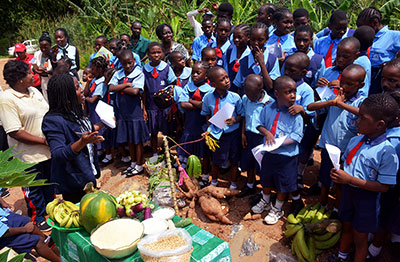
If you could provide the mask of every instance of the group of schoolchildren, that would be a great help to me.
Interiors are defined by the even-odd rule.
[[[319,193],[321,205],[327,207],[330,189],[335,188],[336,200],[332,213],[344,222],[339,252],[332,257],[333,261],[361,261],[378,256],[388,234],[392,232],[392,242],[400,243],[400,192],[397,174],[400,151],[400,108],[400,59],[396,58],[400,45],[400,33],[382,25],[382,15],[376,8],[366,8],[358,15],[357,30],[348,28],[348,19],[345,11],[337,10],[332,13],[327,28],[315,34],[309,24],[309,13],[304,9],[297,9],[292,13],[289,9],[268,4],[259,7],[256,23],[252,26],[244,24],[232,25],[233,7],[228,3],[221,3],[215,22],[212,14],[202,9],[201,34],[193,40],[193,66],[189,69],[187,59],[180,51],[172,51],[165,60],[162,44],[155,42],[148,43],[147,52],[139,56],[129,48],[130,36],[109,40],[104,36],[96,37],[95,44],[97,52],[104,46],[112,52],[112,58],[91,55],[90,66],[83,71],[83,85],[88,114],[93,124],[100,120],[94,108],[100,100],[113,106],[117,125],[116,129],[106,129],[102,134],[106,140],[100,146],[105,153],[102,164],[109,164],[113,161],[112,148],[119,149],[123,162],[131,163],[123,172],[127,177],[143,173],[144,155],[144,143],[150,141],[153,155],[158,153],[157,134],[172,135],[182,144],[178,149],[179,158],[184,164],[191,153],[202,159],[203,169],[200,184],[217,186],[219,173],[230,167],[230,190],[237,189],[238,171],[247,172],[247,181],[238,197],[256,194],[256,174],[260,176],[261,192],[251,209],[253,213],[269,212],[264,221],[268,224],[275,224],[284,214],[282,207],[287,199],[291,199],[290,213],[296,214],[304,206],[301,196],[303,192],[303,173],[312,156],[316,143],[321,150],[321,167],[317,184],[308,189],[306,193]],[[234,108],[232,115],[221,129],[207,121],[229,103]],[[161,109],[154,100],[156,93],[173,85],[173,106]],[[261,144],[272,147],[278,138],[284,140],[276,150],[264,153],[260,167],[252,153],[252,149]],[[335,169],[326,145],[338,147],[341,153],[341,169]],[[206,131],[219,142],[215,152],[210,151],[202,139]],[[61,31],[57,42],[65,41],[66,32]],[[274,204],[271,199],[273,189],[277,194]],[[355,253],[349,256],[354,243]],[[325,96],[317,90],[326,90]]]

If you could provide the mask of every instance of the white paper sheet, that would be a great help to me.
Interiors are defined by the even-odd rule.
[[[111,128],[115,128],[116,126],[114,111],[112,106],[100,100],[99,100],[97,105],[95,109],[95,111],[99,116],[102,122]]]
[[[232,117],[234,110],[235,109],[233,105],[229,103],[226,103],[218,112],[209,119],[209,122],[219,128],[222,129],[227,125],[225,122],[225,120]]]
[[[275,144],[274,144],[270,146],[263,144],[261,144],[253,148],[252,151],[253,155],[261,168],[261,164],[264,152],[270,152],[280,147],[286,139],[287,138],[287,134],[286,136],[280,137],[275,139]]]
[[[328,144],[325,145],[325,146],[331,160],[335,169],[339,170],[340,168],[340,157],[341,153],[339,148],[335,146]]]
[[[325,86],[321,87],[317,87],[316,90],[320,98],[323,99],[332,95],[335,95],[334,90],[328,87],[328,86]]]

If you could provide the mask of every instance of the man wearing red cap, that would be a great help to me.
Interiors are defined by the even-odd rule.
[[[34,76],[34,82],[33,86],[36,87],[40,87],[40,78],[38,74],[34,74],[34,73],[31,68],[32,68],[32,63],[33,63],[32,59],[35,57],[32,55],[27,53],[26,51],[26,47],[24,44],[20,43],[19,43],[15,45],[14,54],[15,52],[17,56],[16,60],[18,60],[24,62],[29,65],[29,67],[31,70],[31,72]]]

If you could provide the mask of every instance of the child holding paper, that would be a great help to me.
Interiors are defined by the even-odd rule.
[[[338,147],[343,154],[350,139],[357,135],[356,123],[358,116],[359,106],[365,98],[358,90],[364,86],[365,70],[359,65],[350,65],[343,70],[340,82],[340,90],[338,95],[332,95],[318,102],[309,104],[307,110],[319,110],[318,113],[323,112],[323,109],[327,110],[328,114],[324,125],[322,131],[319,145],[322,149],[321,154],[321,164],[319,180],[322,185],[321,190],[320,199],[321,205],[327,205],[329,189],[333,184],[330,175],[330,170],[334,167],[325,148],[326,144],[329,144]],[[334,210],[337,212],[337,208],[340,200],[340,192],[337,191],[337,198]],[[339,186],[335,188],[339,191]]]
[[[265,219],[266,224],[276,224],[284,214],[282,207],[288,194],[297,191],[297,171],[299,148],[299,144],[303,136],[303,120],[300,114],[293,115],[289,112],[289,108],[296,102],[296,82],[289,77],[285,76],[276,79],[274,83],[274,92],[276,97],[276,101],[269,104],[264,107],[256,124],[258,131],[266,137],[265,145],[270,146],[274,145],[276,139],[286,137],[281,146],[270,152],[265,152],[262,161],[261,175],[262,197],[259,203],[252,207],[253,213],[262,213],[264,210],[269,212]],[[275,205],[271,207],[270,200],[270,196],[272,188],[276,189],[278,193]]]
[[[226,124],[223,128],[219,128],[213,124],[209,125],[208,130],[215,139],[218,139],[219,148],[212,154],[212,164],[211,175],[212,177],[211,186],[218,186],[218,177],[219,169],[228,158],[231,162],[231,182],[230,189],[232,190],[237,188],[236,184],[237,178],[240,144],[240,132],[239,127],[243,112],[242,100],[238,94],[227,90],[230,88],[230,80],[226,72],[223,68],[217,66],[209,69],[207,72],[207,76],[212,86],[216,91],[207,93],[203,98],[201,114],[207,117],[208,119],[213,116],[220,110],[229,103],[234,109],[231,117],[224,120]]]
[[[144,119],[140,96],[144,89],[145,78],[143,73],[139,68],[133,56],[132,51],[126,49],[121,52],[119,57],[123,68],[115,73],[110,82],[110,91],[116,94],[115,102],[117,125],[117,138],[116,142],[120,144],[124,143],[128,143],[131,160],[131,165],[121,173],[129,177],[135,175],[143,173],[144,169],[142,165],[144,164],[143,149],[143,143],[149,140],[149,132]]]

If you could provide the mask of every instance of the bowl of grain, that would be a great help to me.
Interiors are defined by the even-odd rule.
[[[163,262],[167,261],[182,262],[189,262],[193,250],[192,245],[192,239],[189,233],[186,230],[178,228],[180,229],[175,229],[166,231],[159,234],[149,235],[140,240],[138,244],[138,248],[141,256],[144,262]]]

